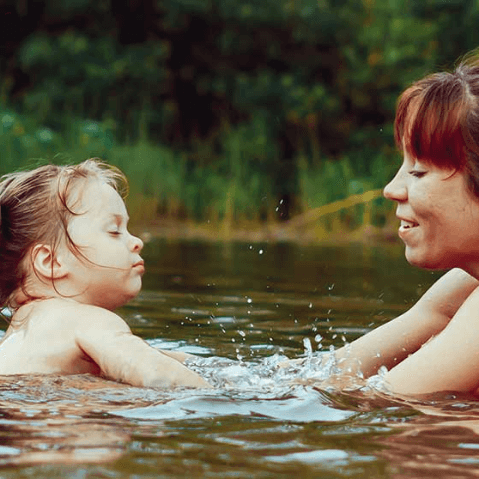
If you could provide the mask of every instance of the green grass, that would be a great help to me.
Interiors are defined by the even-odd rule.
[[[199,224],[208,224],[228,236],[232,229],[239,227],[259,227],[277,224],[279,220],[278,209],[280,199],[273,169],[278,162],[274,157],[279,155],[259,120],[223,130],[220,148],[215,148],[205,142],[194,151],[176,151],[170,148],[144,139],[128,144],[117,144],[107,123],[69,119],[65,123],[61,134],[41,125],[31,118],[4,109],[0,114],[0,147],[2,152],[0,171],[4,173],[31,166],[40,158],[57,163],[78,162],[91,157],[99,157],[119,167],[128,177],[130,184],[130,194],[127,201],[133,224],[147,225],[166,218],[172,220],[186,220]],[[283,178],[293,193],[296,214],[360,193],[384,186],[391,174],[390,156],[378,154],[370,163],[369,175],[365,176],[364,165],[359,173],[356,163],[346,156],[338,160],[318,159],[316,153],[314,159],[304,155],[295,159],[296,171],[292,178]],[[383,200],[377,199],[369,203],[357,205],[323,217],[316,227],[324,231],[351,231],[365,225],[382,226],[391,214],[391,206]]]

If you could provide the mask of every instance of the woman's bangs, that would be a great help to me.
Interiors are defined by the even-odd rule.
[[[400,150],[405,152],[411,157],[443,168],[462,169],[466,162],[462,129],[462,114],[464,110],[462,101],[451,101],[450,95],[439,96],[440,92],[429,89],[423,90],[416,87],[412,87],[405,91],[399,100],[395,123],[395,139]]]

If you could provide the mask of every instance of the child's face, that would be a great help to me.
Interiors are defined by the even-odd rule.
[[[83,214],[73,217],[68,226],[68,231],[73,242],[88,260],[74,254],[64,245],[59,252],[67,269],[66,286],[77,301],[110,309],[114,309],[124,304],[140,292],[144,265],[140,253],[143,247],[142,241],[127,231],[128,214],[123,201],[117,192],[110,186],[99,181],[89,181],[81,193],[80,199],[73,209]]]

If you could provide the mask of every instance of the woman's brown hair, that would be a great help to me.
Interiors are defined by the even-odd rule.
[[[395,123],[395,139],[399,148],[413,158],[434,164],[439,167],[465,171],[471,191],[479,198],[479,58],[476,54],[462,61],[453,72],[447,72],[431,74],[413,84],[403,92],[398,101]]]

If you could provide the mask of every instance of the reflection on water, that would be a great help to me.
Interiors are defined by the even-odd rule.
[[[135,331],[155,347],[184,350],[199,356],[191,365],[217,387],[212,390],[188,390],[166,391],[132,387],[88,376],[5,376],[0,383],[0,477],[162,477],[167,478],[282,477],[357,477],[361,478],[472,477],[479,476],[479,407],[473,398],[445,395],[414,401],[389,397],[358,382],[357,387],[342,392],[320,385],[332,365],[321,364],[321,352],[348,342],[406,309],[439,275],[413,269],[404,262],[402,248],[392,247],[308,248],[291,245],[273,245],[177,243],[149,243],[145,249],[148,268],[143,294],[120,312]],[[284,357],[306,357],[305,363],[291,368],[277,367]]]

